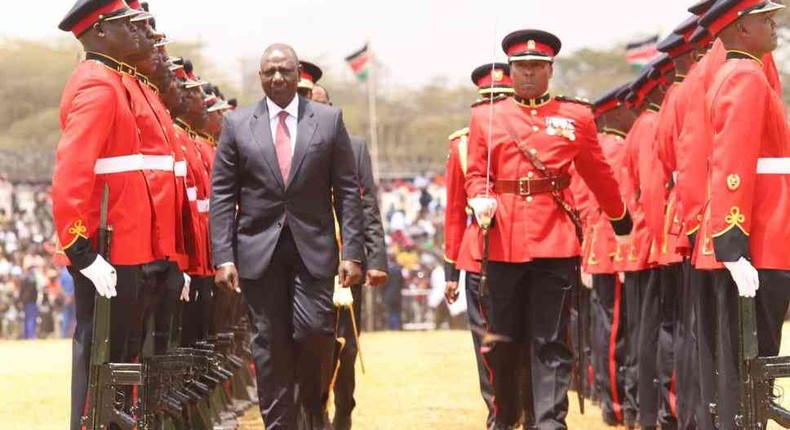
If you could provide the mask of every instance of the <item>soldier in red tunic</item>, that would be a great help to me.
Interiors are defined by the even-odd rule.
[[[540,428],[565,428],[572,353],[567,344],[564,330],[568,319],[567,303],[578,272],[580,249],[570,205],[570,168],[572,164],[594,193],[603,211],[613,222],[616,234],[627,235],[631,230],[631,220],[610,167],[603,158],[590,105],[570,99],[553,97],[548,89],[555,56],[562,45],[556,36],[540,30],[522,30],[507,35],[502,44],[510,63],[515,95],[490,105],[479,105],[472,110],[469,139],[469,166],[465,189],[478,223],[472,225],[471,256],[478,261],[484,257],[483,227],[489,228],[488,287],[491,299],[489,331],[496,341],[487,346],[485,354],[491,367],[495,399],[495,429],[509,429],[518,423],[521,410],[518,400],[518,353],[524,343],[529,342],[532,348],[532,376],[536,425]]]
[[[188,203],[188,246],[189,262],[187,272],[193,279],[189,303],[185,305],[182,315],[182,343],[188,346],[207,338],[210,327],[210,313],[212,297],[212,279],[214,271],[210,255],[208,221],[210,186],[210,171],[199,145],[196,129],[204,126],[209,118],[205,105],[205,96],[201,87],[206,84],[195,77],[191,61],[182,61],[183,67],[174,72],[182,87],[183,105],[170,107],[175,125],[174,130],[186,163],[186,199]]]
[[[790,187],[790,151],[785,105],[766,76],[763,58],[777,47],[775,13],[785,6],[770,1],[733,0],[716,3],[701,19],[699,23],[720,40],[726,52],[726,60],[713,77],[705,98],[710,129],[713,137],[708,182],[710,196],[700,232],[703,238],[697,267],[712,270],[716,306],[718,411],[720,429],[736,429],[735,417],[738,412],[738,394],[731,388],[738,385],[738,297],[756,297],[759,355],[766,356],[778,355],[782,324],[787,310],[790,281],[790,255],[785,249],[790,233],[784,214],[789,210],[787,192]]]
[[[692,287],[689,278],[691,272],[690,259],[682,257],[688,255],[688,240],[683,231],[679,206],[677,180],[677,158],[682,155],[677,152],[677,144],[686,119],[688,99],[682,96],[686,90],[685,77],[695,65],[695,61],[706,51],[709,40],[691,41],[691,37],[698,28],[698,14],[703,13],[712,1],[693,6],[690,11],[695,13],[674,30],[673,34],[658,48],[671,57],[676,68],[675,81],[669,88],[660,113],[655,151],[655,155],[661,168],[649,197],[643,193],[648,198],[661,198],[666,201],[663,224],[654,234],[661,236],[659,263],[666,274],[665,279],[675,278],[677,282],[665,284],[664,288],[675,285],[679,290],[677,296],[677,308],[661,307],[676,312],[674,342],[677,396],[676,408],[679,429],[704,428],[709,416],[707,404],[703,404],[700,397],[699,358],[694,337],[696,326],[694,322],[694,310],[698,289]],[[662,333],[661,338],[672,340],[671,333]]]
[[[91,345],[94,293],[111,298],[111,331],[110,360],[115,361],[131,360],[133,352],[128,347],[129,338],[142,322],[136,319],[132,309],[138,303],[143,281],[143,266],[155,259],[153,207],[143,171],[143,158],[136,120],[123,80],[135,71],[127,62],[144,52],[138,27],[129,20],[139,13],[119,0],[79,0],[58,26],[62,30],[72,32],[86,50],[86,60],[79,64],[64,88],[60,108],[61,137],[58,143],[52,190],[53,196],[53,213],[59,240],[70,261],[70,270],[75,279],[75,298],[77,306],[77,324],[74,337],[72,369],[71,430],[79,429],[87,391],[87,377]],[[100,207],[105,184],[109,187],[108,224],[115,229],[108,261],[97,253],[97,244]]]
[[[679,279],[678,266],[660,266],[662,243],[667,183],[662,169],[658,168],[656,149],[659,121],[667,87],[674,80],[675,70],[670,56],[663,54],[651,65],[646,77],[647,81],[640,91],[644,95],[645,109],[642,115],[644,121],[638,124],[643,127],[633,139],[629,139],[634,177],[632,179],[637,186],[636,197],[644,215],[645,238],[649,238],[647,265],[643,273],[648,273],[648,280],[639,293],[641,297],[639,336],[639,415],[642,428],[654,430],[658,423],[663,428],[673,428],[677,426],[671,404],[671,386],[674,368],[673,353],[677,283]],[[672,43],[675,36],[671,35],[657,45],[664,50]],[[636,125],[631,133],[637,133]]]
[[[698,255],[712,254],[710,236],[698,234],[708,196],[708,188],[699,185],[707,182],[708,166],[713,138],[704,97],[715,73],[726,62],[726,53],[721,41],[712,37],[706,28],[699,27],[689,40],[700,47],[710,47],[697,50],[698,59],[677,91],[678,106],[683,106],[683,122],[675,146],[675,168],[674,179],[677,198],[677,211],[676,218],[680,221],[681,233],[687,236],[688,248],[685,252],[690,253],[689,281],[691,293],[689,300],[693,302],[696,324],[696,348],[699,363],[700,403],[697,414],[697,425],[704,430],[713,429],[713,423],[708,406],[714,403],[714,372],[715,324],[717,317],[712,273],[697,267]],[[770,53],[763,56],[764,71],[774,91],[781,95],[781,85],[776,67]],[[688,11],[699,16],[703,15],[714,2],[707,0],[692,6]],[[681,238],[678,248],[683,249],[685,240]]]
[[[590,284],[596,299],[592,301],[593,329],[593,363],[595,369],[597,391],[601,394],[602,419],[608,426],[626,422],[636,423],[637,404],[627,405],[625,401],[624,384],[624,374],[621,370],[628,362],[626,346],[625,303],[621,278],[615,268],[614,260],[617,250],[617,242],[610,222],[601,212],[596,202],[592,202],[593,209],[588,217],[582,260],[583,273],[591,277]],[[618,99],[618,94],[628,87],[629,83],[613,89],[594,102],[594,111],[599,132],[598,137],[604,156],[619,183],[624,170],[625,148],[625,138],[636,117],[631,109]],[[636,399],[636,392],[631,398]]]
[[[159,96],[159,89],[149,76],[155,76],[161,80],[168,71],[167,65],[160,51],[156,46],[158,38],[150,24],[153,15],[143,11],[138,1],[129,3],[132,8],[141,12],[131,19],[138,27],[147,47],[144,53],[131,59],[130,63],[136,70],[133,76],[125,76],[123,80],[132,101],[132,108],[136,118],[141,141],[141,152],[143,156],[143,170],[152,198],[155,225],[154,238],[156,262],[146,266],[145,304],[137,311],[143,320],[152,315],[154,320],[153,333],[155,354],[163,354],[169,345],[173,311],[177,300],[183,289],[189,289],[189,276],[182,273],[178,263],[183,264],[185,259],[184,254],[181,226],[182,213],[179,204],[179,192],[183,192],[175,176],[175,154],[172,141],[172,121]],[[145,333],[139,333],[133,340],[142,344]]]
[[[464,270],[464,290],[467,306],[468,321],[471,329],[481,394],[488,408],[487,427],[494,426],[494,415],[493,392],[488,368],[481,351],[483,337],[487,325],[485,316],[487,303],[480,290],[480,263],[470,257],[470,246],[463,244],[469,230],[471,212],[468,206],[465,185],[466,174],[468,170],[468,128],[462,128],[449,136],[449,152],[446,168],[447,205],[445,211],[445,276],[446,282],[445,297],[449,303],[454,303],[458,296],[459,280]],[[471,107],[493,103],[501,99],[512,96],[513,92],[509,65],[502,63],[492,63],[480,65],[472,72],[471,79],[478,89],[479,98]],[[531,397],[529,392],[528,373],[522,371],[522,399],[527,425],[532,422]]]

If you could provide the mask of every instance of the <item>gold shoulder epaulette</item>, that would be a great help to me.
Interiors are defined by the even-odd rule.
[[[455,139],[469,134],[469,130],[468,126],[458,130],[448,136],[448,140],[451,141]]]
[[[591,101],[585,98],[581,98],[562,95],[558,95],[554,98],[559,101],[570,102],[584,105],[585,106],[592,108],[593,105]]]
[[[475,101],[475,102],[471,104],[471,107],[475,107],[483,104],[487,104],[492,102],[491,98],[482,98]],[[493,102],[495,103],[506,99],[510,97],[509,95],[504,94],[500,94],[500,95],[493,97]]]

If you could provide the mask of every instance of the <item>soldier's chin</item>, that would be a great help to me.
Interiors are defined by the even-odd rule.
[[[523,84],[518,87],[517,95],[523,98],[537,98],[543,95],[538,85],[532,84]]]

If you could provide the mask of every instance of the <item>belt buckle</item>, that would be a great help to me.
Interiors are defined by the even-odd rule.
[[[531,194],[531,179],[529,178],[520,178],[518,181],[518,191],[519,195],[524,196],[530,196]]]

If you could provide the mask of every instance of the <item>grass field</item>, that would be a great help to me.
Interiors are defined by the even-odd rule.
[[[469,333],[464,331],[439,331],[435,332],[404,332],[366,333],[362,340],[367,375],[359,374],[357,383],[358,405],[354,417],[354,428],[362,430],[397,430],[427,429],[479,430],[484,428],[485,409],[477,390],[474,361]],[[68,427],[68,405],[71,349],[69,341],[40,341],[30,342],[0,341],[0,430],[62,430]],[[576,399],[571,397],[571,414],[568,421],[570,429],[594,430],[611,429],[600,424],[600,412],[589,405],[586,416],[579,415]],[[245,430],[263,429],[257,411],[251,410],[243,420]],[[783,353],[790,354],[789,342],[784,342]]]

